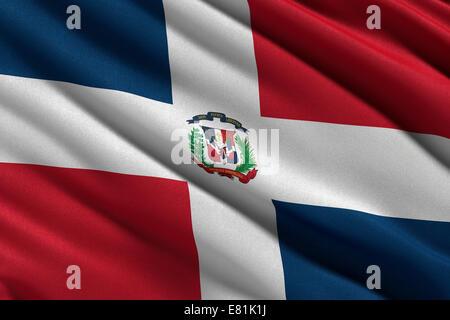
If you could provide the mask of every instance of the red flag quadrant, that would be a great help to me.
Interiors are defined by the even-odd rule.
[[[325,0],[280,1],[262,0],[249,0],[260,94],[261,116],[268,117],[353,125],[394,128],[414,132],[437,135],[450,138],[450,84],[449,77],[450,30],[448,26],[450,6],[440,1],[403,1],[378,0],[376,4],[381,8],[381,30],[370,30],[366,29],[366,9],[374,2],[367,0],[333,1]]]
[[[82,169],[71,169],[32,165],[1,163],[0,168],[0,294],[0,298],[31,299],[201,299],[197,251],[192,229],[188,186],[186,182],[150,177],[137,176]],[[66,284],[67,276],[66,269],[69,265],[78,265],[81,269],[81,290],[68,290]]]

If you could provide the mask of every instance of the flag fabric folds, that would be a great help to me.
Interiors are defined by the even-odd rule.
[[[81,29],[66,28],[67,8],[73,2],[17,0],[0,3],[0,240],[0,299],[450,299],[450,4],[441,0],[226,0],[96,0],[76,0],[81,12]],[[177,129],[186,129],[188,119],[214,111],[210,124],[199,124],[209,167],[174,162]],[[264,141],[271,151],[257,157],[257,165],[242,173],[238,168]],[[367,29],[368,6],[380,7],[381,29]],[[81,288],[70,289],[67,285],[68,266],[79,265]],[[370,288],[371,265],[379,267],[380,288]],[[243,127],[259,139],[256,146],[237,137]],[[265,166],[265,158],[277,163],[276,167]]]

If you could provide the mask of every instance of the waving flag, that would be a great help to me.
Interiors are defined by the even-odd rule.
[[[0,262],[0,299],[329,299],[450,298],[450,5],[443,0],[201,0],[59,0],[18,0],[0,2]],[[188,126],[190,150],[196,162],[190,165],[173,162],[177,130]],[[66,8],[75,3],[81,10],[81,28],[68,29]],[[367,29],[367,8],[375,4],[381,9],[381,29]],[[69,288],[67,267],[79,265],[81,288]],[[379,267],[382,286],[374,289],[367,286],[369,266]],[[272,148],[265,158],[278,159],[276,170],[268,170],[259,146],[265,141]],[[271,142],[263,133],[273,132]]]

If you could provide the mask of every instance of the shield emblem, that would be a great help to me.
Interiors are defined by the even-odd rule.
[[[187,120],[188,124],[194,124],[188,135],[190,149],[193,163],[204,169],[207,173],[212,174],[217,173],[218,175],[227,177],[231,179],[237,178],[240,182],[245,184],[255,177],[258,170],[256,169],[255,152],[251,143],[248,131],[240,122],[221,113],[217,112],[208,112],[208,113],[195,116],[190,120]],[[220,122],[214,119],[219,118]]]
[[[234,141],[234,136],[236,132],[231,130],[225,130],[202,126],[202,128],[207,145],[207,151],[209,159],[215,163],[228,164],[237,164],[239,160]]]

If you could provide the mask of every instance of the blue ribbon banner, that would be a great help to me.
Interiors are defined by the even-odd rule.
[[[229,123],[235,126],[235,128],[244,131],[242,132],[247,132],[246,128],[242,127],[242,124],[238,121],[234,119],[226,117],[225,114],[216,112],[208,112],[207,114],[203,114],[194,116],[191,120],[187,120],[188,124],[198,123],[199,121],[204,120],[213,121],[214,117],[220,119],[220,122]]]

